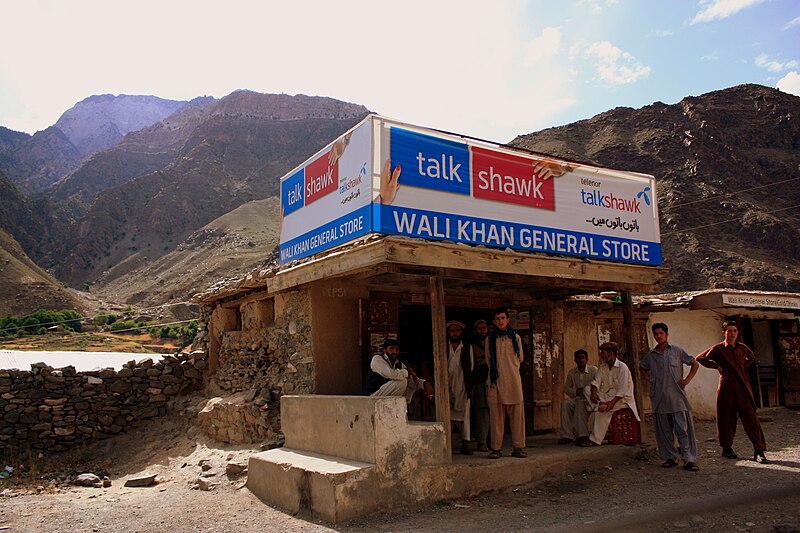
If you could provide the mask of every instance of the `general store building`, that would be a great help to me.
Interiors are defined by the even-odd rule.
[[[213,288],[196,297],[203,309],[210,368],[216,387],[227,393],[247,393],[259,407],[247,413],[253,440],[285,435],[285,445],[252,458],[248,486],[266,501],[294,511],[307,510],[325,519],[342,520],[378,509],[401,497],[410,502],[459,496],[530,481],[530,471],[515,464],[505,475],[485,476],[475,469],[452,469],[445,321],[455,319],[471,324],[480,317],[491,321],[492,308],[510,308],[513,328],[522,336],[525,362],[522,367],[527,433],[532,435],[557,429],[564,378],[578,347],[595,354],[604,336],[621,344],[621,358],[633,366],[647,320],[633,311],[632,293],[653,293],[663,278],[654,178],[649,176],[560,161],[492,144],[371,116],[282,179],[281,265]],[[390,335],[401,340],[401,360],[435,383],[435,403],[414,402],[407,413],[403,399],[363,397],[363,380],[371,358]],[[576,295],[614,290],[621,295],[621,312],[597,321],[609,302],[570,299]]]

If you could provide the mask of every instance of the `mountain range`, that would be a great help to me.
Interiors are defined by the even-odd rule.
[[[181,301],[223,277],[242,274],[269,261],[278,237],[278,178],[370,113],[364,106],[320,97],[280,95],[238,91],[223,98],[202,97],[183,102],[144,97],[102,95],[87,98],[65,113],[55,125],[31,136],[0,127],[0,226],[36,264],[45,268],[57,279],[117,303],[153,306]],[[758,85],[743,85],[681,100],[678,104],[655,103],[640,109],[617,108],[586,120],[517,137],[509,145],[573,161],[656,175],[665,263],[670,271],[664,292],[720,287],[800,291],[797,181],[800,177],[800,98]],[[0,247],[14,247],[10,239],[0,239]],[[0,269],[0,281],[12,285]],[[55,280],[56,294],[64,290]]]

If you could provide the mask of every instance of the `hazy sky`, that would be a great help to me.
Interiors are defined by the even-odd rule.
[[[640,107],[658,101],[673,104],[682,98],[745,83],[762,84],[800,95],[800,0],[548,0],[438,1],[273,1],[139,0],[133,3],[104,0],[1,0],[0,9],[5,44],[0,59],[0,126],[31,133],[53,124],[63,112],[87,96],[98,94],[149,94],[182,101],[206,94],[220,98],[239,88],[268,93],[322,95],[365,105],[370,110],[404,121],[503,142],[519,134],[576,121],[619,106]]]

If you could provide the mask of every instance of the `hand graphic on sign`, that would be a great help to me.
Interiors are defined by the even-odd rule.
[[[571,164],[544,159],[533,161],[533,169],[536,175],[542,179],[546,180],[559,177],[567,172],[574,170],[578,166]]]
[[[381,175],[380,190],[380,194],[375,200],[376,203],[381,203],[387,205],[392,203],[400,186],[398,181],[401,173],[401,168],[398,164],[392,171],[390,160],[387,160],[383,168]]]
[[[342,155],[349,144],[352,132],[344,136],[343,138],[336,141],[331,148],[328,158],[328,162],[331,167],[335,164]]]

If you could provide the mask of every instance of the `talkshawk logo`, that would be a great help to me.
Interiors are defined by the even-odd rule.
[[[642,191],[637,193],[636,197],[630,199],[619,196],[612,193],[604,193],[597,189],[591,189],[589,190],[582,188],[580,192],[581,199],[581,203],[585,205],[593,206],[617,211],[640,214],[642,200],[648,205],[650,205],[649,191],[651,187],[647,187]]]

